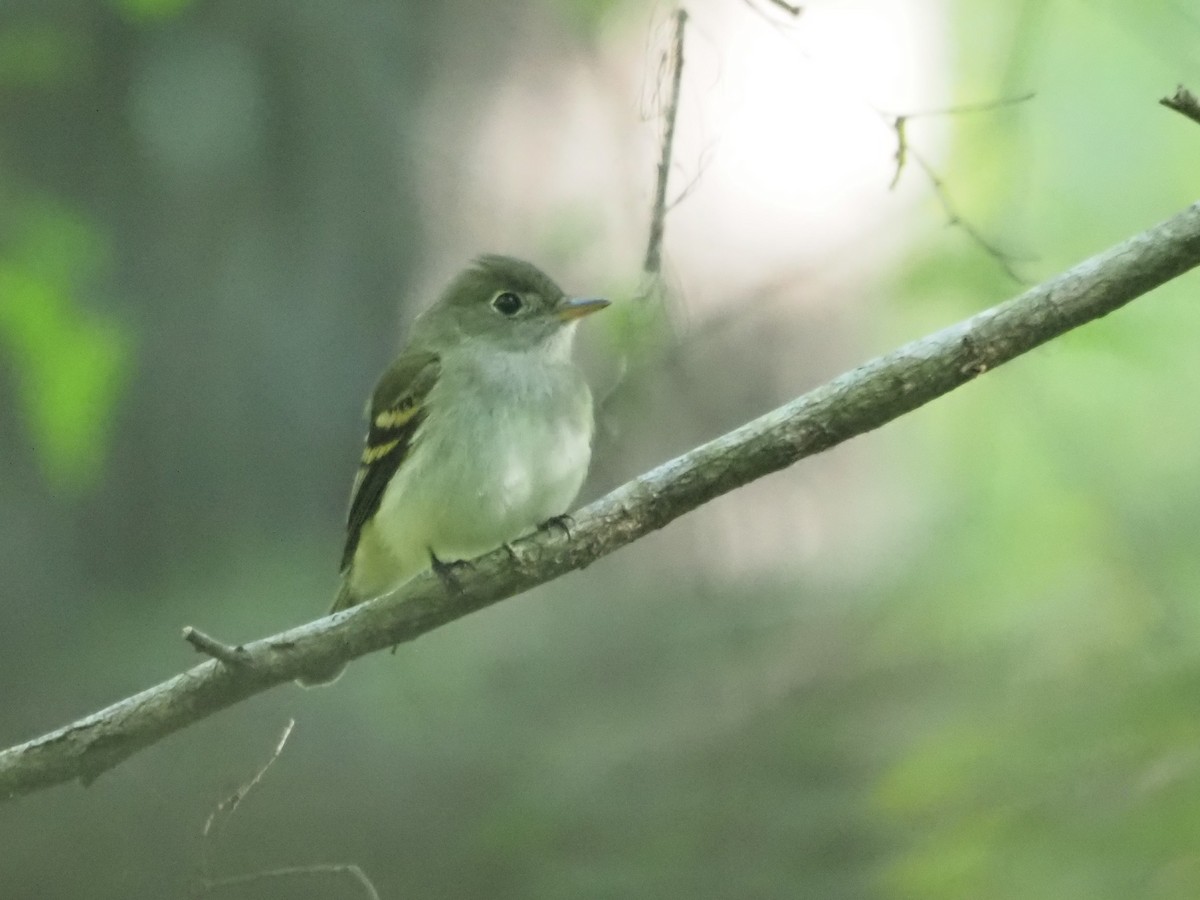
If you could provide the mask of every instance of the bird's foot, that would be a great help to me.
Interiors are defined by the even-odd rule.
[[[560,528],[569,540],[572,536],[571,529],[576,524],[574,519],[568,514],[563,514],[551,517],[543,522],[539,526],[539,530],[550,530],[554,528]]]
[[[464,560],[452,560],[444,561],[438,558],[430,547],[429,553],[431,568],[448,591],[454,594],[461,594],[463,590],[457,574],[464,571],[470,571],[472,567],[470,563]]]

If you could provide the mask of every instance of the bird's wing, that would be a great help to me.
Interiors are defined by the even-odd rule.
[[[386,487],[407,456],[415,434],[428,413],[426,400],[439,375],[441,367],[438,355],[428,352],[411,351],[402,354],[380,379],[369,407],[369,430],[352,492],[347,524],[347,535],[340,570],[345,573],[353,560],[363,527],[377,512]]]

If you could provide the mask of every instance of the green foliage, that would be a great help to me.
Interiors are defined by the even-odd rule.
[[[131,343],[125,329],[87,310],[81,299],[91,287],[106,255],[95,227],[72,212],[43,202],[9,210],[10,238],[0,252],[0,343],[6,348],[16,374],[20,402],[39,459],[49,480],[60,487],[76,489],[89,485],[98,473],[106,451],[116,403],[129,373]]]
[[[84,54],[78,35],[69,30],[40,24],[32,24],[0,30],[0,84],[11,88],[22,87],[48,87],[60,84],[79,72]]]
[[[143,23],[150,23],[168,20],[180,15],[194,0],[109,0],[112,6],[122,15],[131,21]]]
[[[1191,837],[1200,790],[1194,698],[1200,643],[1194,537],[1200,530],[1200,493],[1194,469],[1200,424],[1189,403],[1200,375],[1193,283],[1173,283],[1116,315],[1057,341],[914,416],[910,464],[930,509],[924,545],[890,597],[876,646],[886,658],[931,660],[940,668],[940,685],[929,684],[924,704],[938,712],[875,786],[877,810],[897,827],[901,849],[880,884],[898,898],[1188,898],[1200,884]],[[962,101],[1038,88],[1037,98],[999,115],[958,119],[947,181],[968,220],[999,242],[1039,251],[1016,268],[1037,280],[1194,200],[1186,181],[1166,174],[1194,164],[1196,147],[1153,102],[1177,81],[1168,64],[1124,33],[1132,24],[1112,14],[1084,15],[1066,6],[997,5],[961,3]],[[908,268],[901,317],[923,327],[962,316],[1014,290],[995,264],[959,230],[948,253],[943,240]],[[1014,36],[1020,48],[1002,86],[993,79]],[[1150,8],[1137,26],[1152,30],[1169,10]],[[1120,153],[1100,149],[1117,139]]]
[[[636,282],[630,281],[612,286],[612,295],[620,299],[609,311],[613,314],[600,323],[614,358],[625,359],[631,365],[653,364],[676,345],[678,338],[671,316],[671,305],[673,301],[664,282],[660,278],[645,276]]]
[[[543,0],[556,9],[568,24],[584,38],[596,37],[603,29],[606,24],[617,19],[620,11],[630,5],[628,0]]]

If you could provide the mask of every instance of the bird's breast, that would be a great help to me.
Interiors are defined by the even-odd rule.
[[[591,396],[578,370],[568,364],[536,366],[518,356],[458,364],[444,360],[441,378],[428,397],[429,413],[413,445],[411,476],[386,494],[383,506],[391,518],[401,520],[419,509],[429,546],[444,558],[465,558],[490,550],[529,531],[547,519],[566,512],[582,485],[589,464],[593,426]]]

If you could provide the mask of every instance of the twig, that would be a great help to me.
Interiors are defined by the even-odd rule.
[[[1018,96],[958,105],[929,110],[911,111],[902,114],[903,118],[910,119],[970,114],[980,112],[989,112],[999,108],[1021,104],[1035,99],[1037,92],[1029,92]],[[893,119],[902,117],[892,114]],[[888,113],[880,111],[886,117]]]
[[[244,646],[251,665],[232,668],[213,659],[64,727],[0,752],[0,799],[9,799],[77,778],[94,777],[163,738],[269,688],[415,638],[466,615],[592,563],[725,493],[889,422],[1069,330],[1110,312],[1200,264],[1200,201],[1166,221],[1136,235],[1008,301],[881,356],[788,403],[625,484],[576,513],[571,538],[549,528],[512,543],[525,565],[514,566],[503,548],[477,558],[460,577],[461,593],[451,595],[432,572],[419,575],[392,594]]]
[[[893,157],[896,163],[894,175],[889,185],[889,190],[894,190],[898,184],[899,180],[907,162],[909,147],[907,136],[907,129],[908,115],[896,115],[891,124],[897,138],[897,147]]]
[[[314,864],[312,865],[287,867],[219,878],[205,881],[202,887],[205,893],[229,887],[239,886],[270,879],[328,874],[346,875],[353,878],[361,885],[368,900],[380,900],[380,896],[375,886],[359,866],[352,864]]]
[[[767,2],[781,10],[793,18],[797,18],[805,11],[802,6],[790,3],[785,0],[767,0]],[[751,0],[743,0],[749,7],[769,21],[773,21]]]
[[[198,651],[232,666],[246,666],[250,662],[245,652],[245,648],[240,645],[235,646],[226,644],[191,626],[185,626],[182,630],[182,637]]]
[[[792,16],[797,17],[803,12],[803,8],[798,5],[794,5],[783,0],[768,0],[772,3]]]
[[[1187,117],[1200,125],[1200,100],[1190,91],[1182,85],[1178,85],[1175,95],[1159,99],[1160,104]]]
[[[925,173],[946,215],[948,226],[961,228],[976,245],[993,258],[1008,276],[1019,284],[1028,284],[1027,280],[1017,272],[1013,265],[1025,259],[1000,248],[987,238],[968,220],[961,216],[951,199],[943,181],[924,158],[910,147],[908,152],[911,157]]]
[[[1023,284],[1028,282],[1015,271],[1014,263],[1020,261],[1020,257],[1001,249],[983,235],[981,231],[960,214],[950,198],[947,188],[930,163],[913,149],[909,143],[907,133],[907,123],[916,118],[944,115],[966,114],[993,110],[997,108],[1026,102],[1034,98],[1035,94],[1031,92],[1021,96],[971,104],[965,104],[943,109],[894,114],[872,107],[891,127],[897,137],[897,148],[894,155],[896,168],[888,190],[894,190],[910,157],[915,160],[927,177],[947,216],[949,225],[961,228],[969,238],[994,259],[1015,282]]]
[[[229,876],[212,877],[210,845],[215,844],[220,823],[229,820],[242,802],[254,789],[280,757],[295,726],[295,719],[290,719],[284,728],[270,756],[249,781],[242,785],[217,805],[208,816],[202,830],[204,841],[201,862],[201,874],[193,895],[203,895],[224,889],[270,879],[328,874],[347,875],[359,882],[369,900],[379,900],[379,895],[373,883],[361,868],[354,864],[313,864],[284,867]]]
[[[252,778],[219,803],[212,811],[206,820],[202,832],[204,838],[215,837],[215,826],[222,813],[227,817],[232,815],[249,792],[254,789],[280,756],[295,726],[295,719],[290,719],[284,728],[271,755]]]
[[[697,187],[712,161],[714,145],[710,144],[703,149],[700,153],[695,172],[684,187],[673,200],[668,203],[666,207],[667,214],[689,197],[693,191]]]
[[[661,271],[661,257],[667,207],[667,191],[681,88],[681,82],[684,59],[684,32],[688,16],[687,11],[681,7],[674,12],[674,33],[670,58],[672,67],[671,82],[671,92],[665,114],[665,126],[657,169],[657,178],[654,204],[652,210],[648,242],[643,268],[646,273],[656,275]]]
[[[989,111],[1006,106],[1014,105],[1032,100],[1036,95],[1033,91],[1020,96],[976,103],[953,106],[934,110],[912,111],[900,114],[890,113],[872,106],[873,111],[886,121],[896,134],[898,142],[897,150],[894,155],[897,165],[889,189],[894,189],[898,182],[905,164],[908,152],[908,144],[906,127],[908,122],[914,119],[938,116],[958,115]]]

